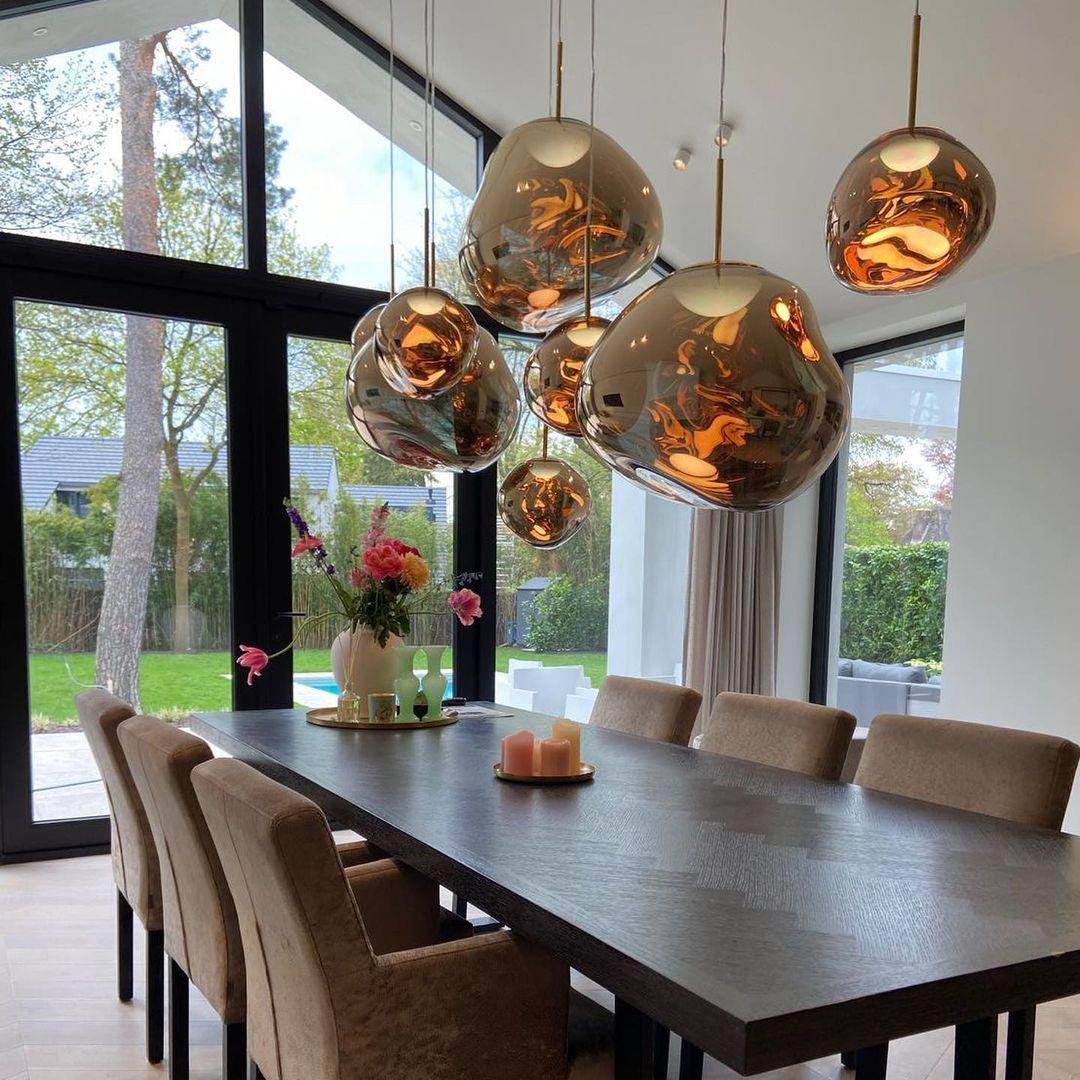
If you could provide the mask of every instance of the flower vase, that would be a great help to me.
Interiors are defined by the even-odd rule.
[[[334,677],[341,693],[347,690],[359,700],[356,704],[358,720],[368,720],[368,695],[372,693],[394,693],[394,683],[399,671],[400,659],[398,653],[403,640],[392,633],[385,646],[379,646],[370,628],[358,627],[355,633],[348,629],[341,632],[331,646],[331,663]],[[352,698],[348,702],[351,709]]]
[[[403,645],[397,649],[400,657],[399,673],[394,682],[394,689],[399,705],[399,721],[409,723],[415,720],[414,707],[417,695],[420,691],[420,681],[414,670],[414,659],[419,647]]]
[[[438,720],[441,716],[441,707],[448,682],[441,672],[442,657],[447,647],[443,645],[432,645],[423,647],[428,661],[428,669],[422,680],[423,690],[428,702],[427,720]]]

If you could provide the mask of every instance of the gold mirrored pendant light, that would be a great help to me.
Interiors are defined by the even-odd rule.
[[[994,182],[986,167],[970,149],[943,130],[916,126],[921,14],[916,0],[912,37],[907,126],[879,136],[860,151],[844,171],[836,185],[826,213],[826,245],[830,266],[841,284],[857,292],[912,292],[936,285],[965,262],[981,244],[992,224],[996,199]]]
[[[488,163],[465,227],[459,259],[462,274],[481,307],[501,324],[516,330],[545,333],[584,309],[586,185],[590,166],[594,175],[593,242],[590,262],[593,294],[597,297],[618,289],[645,272],[659,253],[663,229],[661,206],[651,183],[639,165],[608,134],[562,114],[562,69],[561,0],[557,0],[559,28],[552,115],[525,123],[504,136]]]
[[[676,271],[633,300],[607,329],[584,366],[578,403],[579,419],[588,445],[615,470],[656,493],[695,506],[757,512],[773,508],[803,492],[834,459],[846,430],[851,403],[843,377],[823,338],[810,300],[798,286],[756,265],[721,260],[724,146],[718,141],[713,261]],[[719,117],[722,131],[726,58],[727,0],[722,0]]]
[[[425,75],[425,142],[424,285],[406,289],[391,297],[376,319],[374,339],[375,354],[380,368],[389,385],[408,397],[428,399],[447,391],[460,381],[468,369],[477,348],[478,327],[469,309],[435,284],[434,246],[431,239],[435,191],[435,100],[433,76],[435,0],[424,0]]]

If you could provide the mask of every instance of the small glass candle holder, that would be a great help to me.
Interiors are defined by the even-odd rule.
[[[337,718],[340,723],[359,724],[361,717],[361,697],[347,685],[339,692],[337,706]]]
[[[396,722],[396,695],[392,693],[377,692],[368,695],[368,722],[381,724]]]

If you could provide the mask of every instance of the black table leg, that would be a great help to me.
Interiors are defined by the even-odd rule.
[[[453,899],[453,908],[454,914],[461,918],[466,918],[468,903],[465,897],[460,894],[454,894]]]
[[[119,1000],[125,1002],[130,1001],[133,995],[133,912],[131,906],[121,892],[117,890],[116,900],[117,906],[117,983]]]
[[[655,1025],[654,1044],[653,1080],[667,1080],[670,1042],[670,1032],[668,1028],[658,1023]]]
[[[859,1049],[855,1054],[855,1062],[856,1080],[885,1080],[887,1068],[888,1050],[888,1042],[878,1045]]]
[[[701,1080],[703,1069],[703,1052],[697,1047],[684,1038],[681,1043],[679,1070],[679,1080]]]
[[[170,956],[169,961],[169,987],[168,1010],[169,1039],[168,1050],[168,1072],[169,1080],[189,1080],[189,994],[188,975]]]
[[[161,1062],[164,1056],[164,946],[162,929],[146,932],[146,990],[147,996],[146,1029],[147,1059],[152,1065]]]
[[[1036,1014],[1036,1006],[1027,1009],[1010,1012],[1008,1016],[1005,1080],[1032,1080]]]
[[[848,1069],[854,1070],[856,1066],[857,1051],[845,1051],[840,1054],[842,1067]]]
[[[245,1080],[248,1066],[246,1038],[246,1026],[244,1022],[222,1024],[222,1080]]]
[[[654,1022],[639,1011],[617,998],[615,1004],[615,1080],[652,1080],[654,1053]]]
[[[955,1032],[954,1077],[958,1080],[994,1080],[996,1072],[996,1059],[998,1024],[997,1015],[958,1025]]]

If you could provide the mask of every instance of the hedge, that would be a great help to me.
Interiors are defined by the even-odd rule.
[[[582,651],[606,650],[608,603],[606,583],[577,584],[564,576],[557,576],[533,599],[529,630],[528,647],[543,652]]]
[[[914,658],[940,662],[942,652],[947,567],[949,547],[947,542],[932,541],[918,544],[845,547],[844,556],[840,656],[884,663],[903,663]]]

